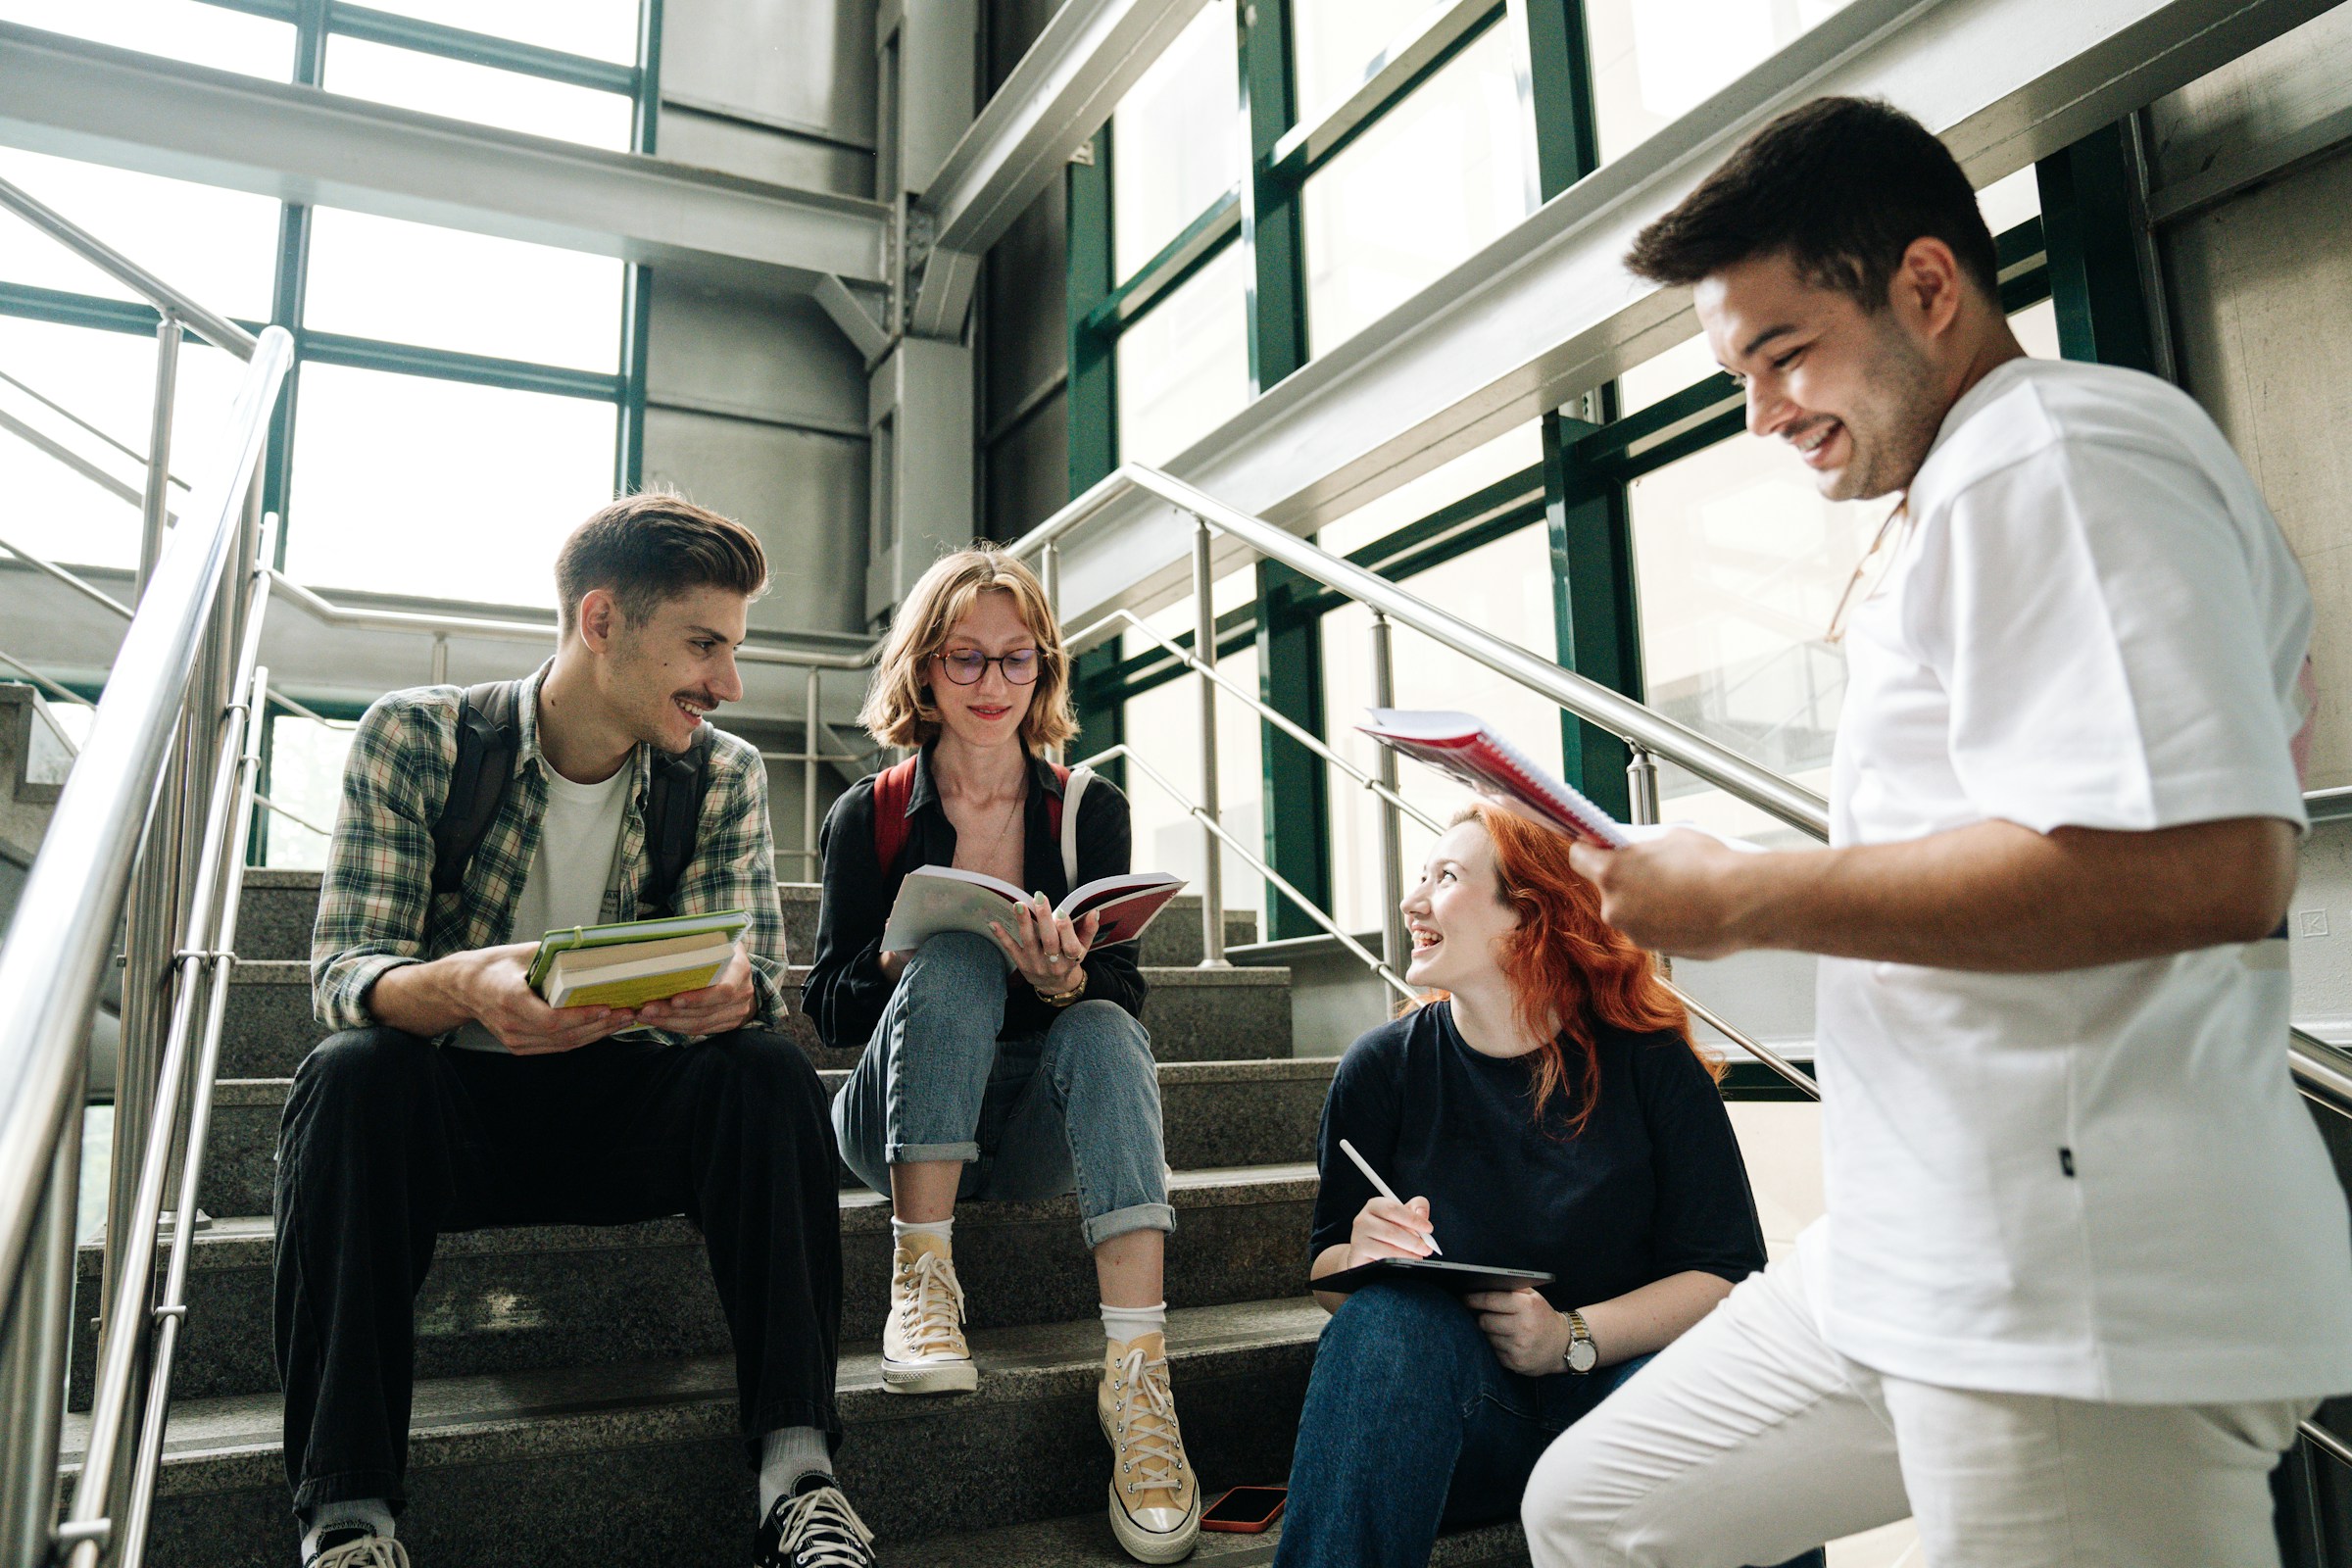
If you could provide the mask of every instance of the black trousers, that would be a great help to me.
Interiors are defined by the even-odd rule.
[[[415,1300],[441,1233],[524,1224],[618,1224],[682,1213],[701,1229],[737,1355],[743,1434],[751,1445],[777,1428],[813,1425],[840,1441],[834,1392],[842,1278],[835,1146],[820,1080],[802,1053],[782,1035],[745,1029],[678,1049],[611,1039],[569,1053],[530,1057],[439,1047],[401,1031],[380,1028],[336,1034],[302,1062],[283,1117],[275,1190],[275,1355],[285,1396],[284,1457],[297,1513],[330,1501],[379,1496],[401,1506],[412,1402]]]

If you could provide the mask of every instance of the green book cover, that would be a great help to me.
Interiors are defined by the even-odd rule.
[[[527,983],[535,989],[541,988],[555,956],[562,952],[625,945],[689,936],[719,934],[732,941],[748,928],[751,918],[747,910],[733,910],[571,928],[545,933],[526,974]]]

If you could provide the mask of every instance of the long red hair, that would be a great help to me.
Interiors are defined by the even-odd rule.
[[[1580,1135],[1597,1103],[1599,1082],[1595,1021],[1635,1034],[1674,1033],[1682,1038],[1713,1077],[1721,1079],[1722,1061],[1691,1043],[1686,1010],[1661,982],[1651,956],[1602,918],[1596,890],[1571,866],[1567,837],[1481,802],[1458,812],[1453,824],[1476,820],[1493,843],[1499,897],[1518,916],[1518,925],[1499,943],[1498,962],[1513,991],[1517,1020],[1526,1035],[1546,1040],[1530,1057],[1532,1112],[1540,1122],[1553,1098],[1565,1093],[1572,1076],[1576,1084],[1576,1109],[1567,1126],[1567,1137]]]

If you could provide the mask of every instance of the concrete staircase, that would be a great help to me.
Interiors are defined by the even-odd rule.
[[[754,1499],[734,1429],[734,1364],[697,1233],[681,1218],[624,1227],[532,1227],[445,1237],[420,1297],[410,1507],[400,1530],[420,1568],[725,1565],[744,1563]],[[1088,1567],[1125,1563],[1102,1516],[1109,1459],[1091,1407],[1102,1348],[1093,1276],[1071,1200],[961,1205],[956,1248],[983,1379],[976,1395],[911,1399],[882,1393],[876,1360],[890,1246],[886,1205],[844,1174],[841,1195],[845,1270],[842,1481],[893,1565]],[[1183,900],[1147,934],[1148,1023],[1159,1067],[1179,1227],[1168,1253],[1173,1373],[1189,1449],[1208,1489],[1284,1480],[1322,1312],[1303,1294],[1314,1136],[1333,1062],[1291,1057],[1290,972],[1275,967],[1200,971],[1200,906]],[[292,1072],[315,1040],[305,956],[318,890],[316,873],[261,871],[249,876],[216,1114],[202,1202],[218,1221],[193,1242],[189,1304],[149,1560],[189,1568],[293,1562],[270,1351],[271,1155]],[[1515,1526],[1450,1536],[1435,1560],[1452,1565],[1524,1563]],[[1203,1536],[1200,1561],[1269,1562],[1274,1536]],[[811,949],[816,890],[787,885],[784,903],[792,954]],[[853,1064],[795,1017],[792,1027],[830,1085]],[[76,1342],[71,1404],[86,1409],[94,1347],[86,1323]],[[82,1301],[95,1300],[99,1254],[84,1250]],[[1228,914],[1230,944],[1254,937],[1253,916]]]

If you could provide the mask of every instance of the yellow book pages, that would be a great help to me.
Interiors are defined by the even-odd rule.
[[[617,1007],[628,1007],[709,986],[715,981],[726,959],[723,954],[719,959],[704,966],[628,979],[590,984],[571,989],[557,1005],[571,1007],[599,1005]]]

